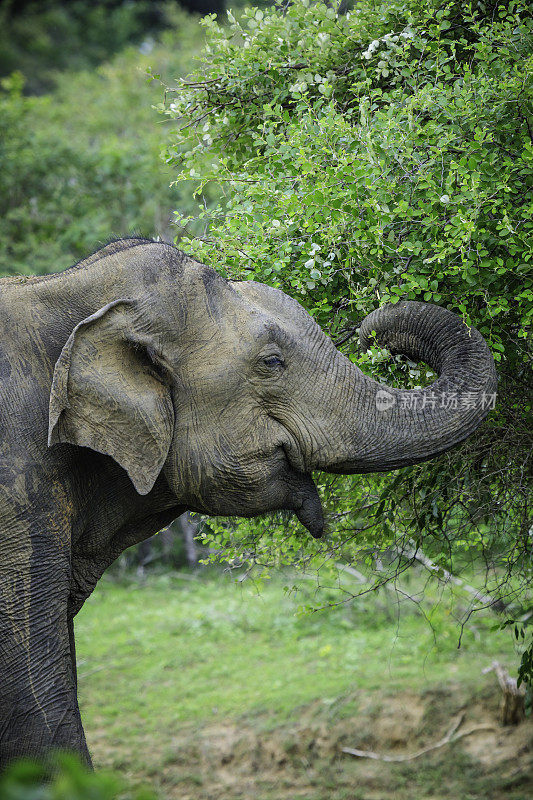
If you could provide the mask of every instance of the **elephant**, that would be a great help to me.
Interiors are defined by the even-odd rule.
[[[385,471],[428,460],[462,441],[476,429],[489,410],[483,399],[496,391],[496,373],[491,353],[481,334],[447,309],[410,300],[380,307],[362,321],[359,334],[363,348],[375,339],[392,351],[429,364],[439,376],[432,387],[410,390],[388,387],[368,377],[343,355],[298,302],[276,289],[253,281],[233,282],[169,244],[141,237],[115,240],[66,271],[40,276],[3,278],[0,282],[0,424],[2,448],[0,475],[0,765],[20,756],[40,757],[55,747],[77,752],[91,764],[78,706],[73,619],[105,570],[124,549],[151,536],[186,511],[248,517],[276,510],[292,511],[313,537],[323,536],[324,518],[312,471],[352,474]]]

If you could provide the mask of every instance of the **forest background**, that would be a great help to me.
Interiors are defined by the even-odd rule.
[[[2,3],[0,33],[0,274],[46,273],[67,267],[113,237],[140,233],[173,241],[229,276],[262,280],[297,297],[350,358],[378,379],[411,387],[432,381],[430,370],[376,348],[359,353],[356,329],[364,316],[380,304],[406,298],[435,302],[454,310],[484,333],[497,361],[500,380],[498,402],[479,432],[460,447],[431,463],[385,475],[321,480],[320,489],[328,514],[329,534],[326,543],[307,542],[293,520],[282,516],[249,522],[207,521],[202,526],[202,554],[240,577],[266,578],[284,569],[284,581],[300,615],[327,608],[334,629],[339,606],[349,616],[369,608],[368,591],[374,588],[378,606],[396,585],[433,629],[457,643],[471,622],[490,651],[492,628],[508,626],[518,644],[514,669],[526,683],[531,680],[531,412],[530,329],[532,309],[532,21],[524,3],[362,2],[341,9],[299,0],[283,11],[262,7],[199,21],[175,3]],[[186,560],[182,534],[169,547],[154,543],[149,567],[158,581]],[[146,557],[137,553],[123,558],[113,574],[122,579]],[[312,576],[313,591],[302,591],[295,574]],[[435,609],[441,602],[452,619],[444,623]],[[370,630],[382,613],[372,605]]]

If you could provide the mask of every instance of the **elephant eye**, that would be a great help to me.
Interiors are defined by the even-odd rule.
[[[264,357],[263,362],[264,365],[270,368],[283,367],[284,363],[281,357],[274,355]]]

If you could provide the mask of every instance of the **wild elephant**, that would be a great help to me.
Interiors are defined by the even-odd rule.
[[[291,509],[315,538],[323,533],[323,515],[311,472],[356,473],[390,470],[425,460],[452,447],[474,431],[488,411],[481,398],[495,392],[495,371],[492,356],[481,335],[448,310],[414,301],[379,308],[362,322],[360,334],[364,345],[373,331],[387,347],[430,364],[440,376],[430,389],[407,391],[385,387],[369,378],[340,353],[300,305],[280,291],[254,282],[231,282],[168,244],[142,239],[126,239],[113,242],[65,272],[40,277],[3,279],[0,284],[0,419],[2,448],[0,483],[0,764],[20,755],[39,755],[54,747],[77,750],[90,762],[77,703],[73,619],[105,570],[124,549],[154,534],[186,510],[212,514],[251,516],[278,509]],[[434,397],[469,395],[469,403],[439,403]]]

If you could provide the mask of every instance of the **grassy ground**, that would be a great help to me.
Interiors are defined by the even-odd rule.
[[[461,649],[457,649],[458,630],[449,613],[450,598],[427,597],[422,612],[411,601],[398,602],[391,593],[320,614],[298,615],[298,606],[314,597],[314,583],[304,580],[296,594],[287,595],[279,578],[266,585],[258,596],[252,584],[235,585],[228,576],[193,578],[151,575],[145,583],[103,581],[77,618],[80,701],[89,742],[97,766],[113,767],[126,774],[133,785],[144,782],[156,787],[163,798],[237,798],[330,800],[452,798],[510,798],[520,800],[531,797],[530,723],[511,730],[498,727],[498,690],[494,675],[480,673],[494,658],[514,669],[516,659],[509,634],[490,630],[494,619],[478,617],[463,635]],[[356,759],[342,753],[342,746],[376,750],[381,753],[410,753],[441,738],[460,713],[464,714],[459,732],[475,726],[478,731],[415,761],[395,764]]]

